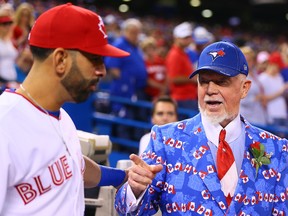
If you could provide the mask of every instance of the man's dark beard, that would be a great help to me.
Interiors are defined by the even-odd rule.
[[[76,64],[74,59],[71,68],[67,75],[61,81],[61,82],[64,87],[69,93],[73,99],[73,103],[74,102],[78,103],[83,102],[88,98],[91,93],[90,89],[89,91],[89,86],[93,85],[91,84],[93,83],[97,84],[97,80],[92,80],[90,81],[85,79],[81,73],[80,69],[79,68]]]

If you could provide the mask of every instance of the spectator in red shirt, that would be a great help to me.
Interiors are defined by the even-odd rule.
[[[197,88],[196,79],[189,79],[189,75],[194,71],[194,69],[188,55],[185,50],[192,42],[192,27],[187,21],[176,26],[173,31],[174,42],[172,46],[167,55],[166,62],[168,80],[169,84],[169,88],[170,94],[173,99],[177,101],[179,108],[185,108],[195,110],[197,110]],[[184,118],[184,116],[179,116],[180,120]]]
[[[159,56],[157,51],[157,47],[155,38],[151,37],[148,37],[142,41],[141,46],[142,49],[144,53],[144,59],[148,75],[147,84],[145,91],[151,101],[156,98],[167,93],[167,79],[166,72],[165,59]]]

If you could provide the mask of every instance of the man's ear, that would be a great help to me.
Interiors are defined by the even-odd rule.
[[[241,99],[245,98],[247,95],[251,86],[251,82],[252,84],[251,80],[245,80],[242,87],[241,95]]]
[[[53,64],[55,68],[55,72],[60,76],[63,76],[65,73],[67,69],[68,65],[68,58],[69,54],[68,53],[65,49],[61,48],[58,48],[54,50],[53,55]]]

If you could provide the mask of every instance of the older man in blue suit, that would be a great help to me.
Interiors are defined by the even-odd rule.
[[[116,195],[115,206],[120,215],[154,215],[160,207],[163,215],[288,215],[288,141],[252,125],[239,113],[240,100],[246,96],[252,81],[247,80],[248,66],[245,57],[236,45],[228,42],[216,42],[206,47],[201,53],[197,70],[192,73],[191,77],[198,75],[198,96],[200,113],[193,118],[174,123],[153,127],[150,142],[141,159],[135,155],[131,155],[134,164],[130,170],[128,182],[121,187]]]

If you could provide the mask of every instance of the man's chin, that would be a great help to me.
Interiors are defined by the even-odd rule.
[[[228,117],[226,113],[211,112],[207,111],[207,109],[203,110],[200,106],[199,104],[198,107],[202,116],[206,116],[204,117],[212,124],[221,124],[221,122],[223,122]]]
[[[92,93],[93,92],[87,92],[87,93],[79,95],[78,96],[73,98],[73,102],[79,104],[77,103],[82,103],[86,101]]]
[[[213,116],[208,116],[206,117],[208,121],[212,124],[219,124],[225,120],[225,118],[221,118]]]
[[[204,111],[205,112],[201,112],[202,115],[205,116],[206,119],[212,124],[220,124],[227,119],[227,115],[224,114],[220,115],[219,114],[217,115],[214,113],[208,113]]]

